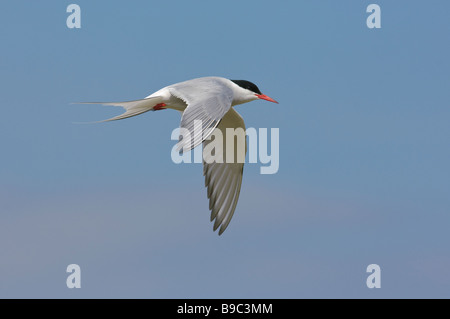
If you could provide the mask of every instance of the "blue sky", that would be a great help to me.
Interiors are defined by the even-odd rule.
[[[381,8],[381,29],[366,28],[366,7],[373,2],[355,1],[176,1],[170,2],[76,1],[81,8],[81,29],[66,28],[66,8],[72,1],[10,1],[2,3],[0,13],[0,78],[2,113],[0,120],[0,297],[45,298],[381,298],[450,297],[450,254],[448,250],[450,217],[450,89],[448,1],[377,1]],[[259,175],[260,164],[246,164],[238,208],[227,231],[220,237],[212,231],[201,164],[175,165],[171,160],[171,131],[179,125],[180,115],[172,111],[153,112],[122,121],[92,125],[77,125],[73,122],[102,120],[121,113],[117,108],[69,103],[95,100],[116,101],[142,98],[169,84],[208,75],[254,81],[264,93],[280,101],[280,105],[258,101],[236,107],[249,128],[280,128],[280,169],[276,175]],[[73,263],[81,266],[81,289],[66,288],[66,266]],[[367,289],[367,265],[381,265],[381,289]]]

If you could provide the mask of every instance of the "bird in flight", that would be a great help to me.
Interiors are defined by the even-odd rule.
[[[83,104],[97,104],[119,106],[125,109],[124,113],[120,115],[100,122],[119,120],[131,117],[150,111],[155,111],[165,109],[173,109],[182,112],[180,128],[188,130],[190,138],[180,140],[178,144],[179,150],[188,151],[203,143],[204,149],[211,141],[211,137],[218,129],[223,133],[222,150],[215,150],[215,155],[220,154],[223,160],[213,161],[206,161],[203,157],[203,171],[211,215],[211,221],[215,222],[212,230],[216,231],[220,225],[219,236],[223,233],[229,224],[236,208],[240,192],[244,165],[243,161],[226,161],[226,153],[227,137],[225,133],[227,128],[236,129],[240,128],[245,131],[244,119],[235,111],[234,106],[259,99],[265,100],[276,103],[278,102],[262,93],[256,85],[246,80],[231,80],[220,77],[202,77],[170,85],[159,90],[143,99],[123,102],[87,102]],[[245,146],[242,155],[235,147],[234,158],[244,155],[247,150],[245,135],[240,137],[244,141],[237,141],[237,146],[241,142]],[[232,138],[234,143],[235,134]]]

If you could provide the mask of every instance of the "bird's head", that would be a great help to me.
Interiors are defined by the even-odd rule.
[[[278,102],[266,95],[262,94],[258,87],[253,83],[249,81],[243,80],[230,80],[240,88],[238,94],[235,95],[235,104],[240,104],[252,101],[257,99],[261,99],[276,103],[278,104]]]

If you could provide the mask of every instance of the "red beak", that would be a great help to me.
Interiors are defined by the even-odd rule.
[[[279,103],[270,97],[266,95],[262,94],[254,94],[260,99],[261,99],[276,103],[278,104]]]

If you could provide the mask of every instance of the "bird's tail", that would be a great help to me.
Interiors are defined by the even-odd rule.
[[[97,122],[102,122],[113,121],[127,118],[135,116],[146,112],[164,109],[166,105],[162,101],[162,97],[156,96],[143,99],[130,101],[116,102],[81,102],[75,104],[97,104],[113,106],[119,106],[125,109],[125,112],[120,115],[114,117],[109,119],[103,120]]]

